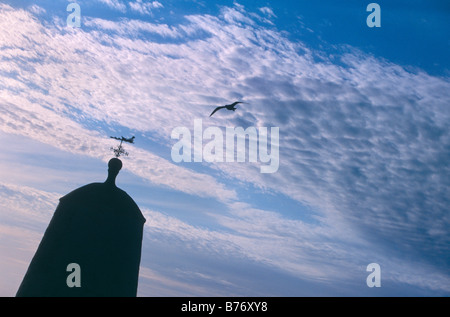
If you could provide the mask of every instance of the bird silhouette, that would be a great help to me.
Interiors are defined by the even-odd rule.
[[[232,111],[234,111],[238,108],[234,107],[238,104],[245,104],[245,102],[241,102],[237,101],[239,102],[235,102],[229,105],[221,106],[217,107],[211,114],[210,117],[216,113],[218,111],[222,109],[226,109]]]

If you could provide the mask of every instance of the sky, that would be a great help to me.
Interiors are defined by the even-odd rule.
[[[61,196],[86,184],[106,180],[108,162],[114,155],[110,148],[119,144],[109,136],[136,136],[135,143],[123,145],[130,156],[121,157],[124,166],[117,179],[117,185],[135,199],[145,218],[138,296],[450,296],[450,128],[450,6],[448,1],[379,1],[381,27],[368,27],[368,1],[279,1],[126,0],[32,1],[0,1],[0,193],[0,296],[14,296]],[[200,131],[223,131],[223,135],[203,135],[203,146],[216,145],[212,154],[228,150],[225,133],[228,128],[256,128],[259,137],[256,163],[246,154],[244,161],[175,161],[171,152],[181,140],[173,137],[173,131],[191,131],[191,138],[183,134],[183,144],[191,145],[194,158],[195,122],[201,122]],[[261,173],[261,167],[269,165],[260,154],[264,127],[269,131],[268,148],[279,168],[269,173]],[[381,287],[368,287],[368,264],[380,264]],[[68,4],[77,3],[80,8],[80,27],[68,22]],[[235,112],[222,110],[209,117],[215,107],[243,100]],[[279,139],[270,130],[278,127]]]

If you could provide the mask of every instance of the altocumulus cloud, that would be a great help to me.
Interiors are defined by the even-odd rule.
[[[224,231],[196,227],[154,211],[145,211],[151,220],[147,225],[148,239],[174,235],[213,255],[216,249],[273,266],[301,277],[311,277],[319,280],[350,279],[345,273],[352,267],[364,265],[374,251],[390,266],[392,280],[448,292],[449,216],[449,168],[450,148],[449,123],[450,84],[448,79],[433,77],[419,70],[412,72],[349,47],[338,48],[333,57],[309,49],[305,43],[291,41],[280,32],[259,26],[264,17],[246,11],[242,6],[224,7],[219,16],[191,15],[175,26],[126,19],[112,21],[97,17],[86,17],[84,29],[67,29],[61,19],[40,22],[32,13],[1,4],[0,38],[2,43],[0,69],[2,79],[0,96],[2,111],[0,118],[2,132],[21,134],[62,149],[102,159],[102,133],[85,127],[86,120],[97,123],[100,129],[107,124],[134,129],[164,144],[170,144],[170,131],[177,126],[189,126],[195,118],[204,117],[211,104],[244,97],[252,102],[232,117],[212,118],[211,125],[251,126],[280,126],[280,167],[277,174],[261,175],[258,167],[248,164],[209,164],[216,176],[202,174],[174,164],[144,149],[136,149],[128,168],[134,173],[155,183],[191,194],[215,198],[229,206],[229,215],[212,215]],[[259,209],[238,201],[240,195],[225,185],[219,175],[246,184],[251,184],[270,194],[283,195],[311,207],[318,215],[318,226],[283,218],[283,210],[271,211]],[[127,9],[122,1],[101,1],[121,11]],[[276,16],[269,8],[261,8],[261,12],[271,18]],[[155,1],[147,13],[159,8]],[[144,3],[135,1],[135,10]]]

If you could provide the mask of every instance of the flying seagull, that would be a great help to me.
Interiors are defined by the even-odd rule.
[[[238,108],[234,107],[238,104],[244,103],[246,102],[235,102],[231,104],[230,105],[220,106],[215,109],[211,114],[210,117],[219,110],[226,108],[227,110],[231,110],[234,111]]]

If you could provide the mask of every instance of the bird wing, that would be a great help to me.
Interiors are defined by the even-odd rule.
[[[217,107],[211,114],[210,117],[219,110],[225,108],[225,106],[221,106]]]

